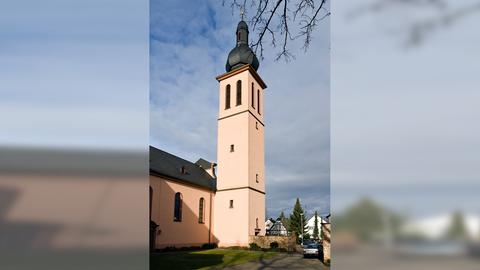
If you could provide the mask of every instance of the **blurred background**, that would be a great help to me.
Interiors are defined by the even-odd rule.
[[[480,21],[480,1],[406,0],[371,0],[367,1],[332,1],[332,65],[331,112],[332,134],[331,138],[332,208],[332,265],[337,269],[478,269],[480,265],[480,213],[478,191],[480,187],[478,165],[480,149],[479,139],[480,100],[478,71],[480,67],[478,46],[480,37],[474,29]]]
[[[81,1],[63,0],[29,1],[2,1],[0,11],[0,269],[148,269],[148,232],[147,228],[148,204],[147,188],[148,156],[148,1]]]
[[[480,150],[478,71],[480,66],[478,45],[480,40],[476,26],[480,20],[480,2],[476,0],[360,0],[351,1],[339,0],[331,3],[331,154],[332,266],[340,269],[478,269],[480,227],[478,154]],[[1,4],[0,13],[0,263],[1,269],[144,269],[148,267],[147,232],[147,203],[148,89],[148,1],[89,1],[47,0],[42,2],[20,0]]]

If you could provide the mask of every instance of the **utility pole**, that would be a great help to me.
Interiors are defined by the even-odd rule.
[[[303,247],[303,235],[304,231],[303,222],[303,213],[300,213],[301,221],[301,244]]]

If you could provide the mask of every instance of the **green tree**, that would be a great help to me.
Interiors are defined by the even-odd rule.
[[[446,234],[447,238],[451,239],[460,240],[464,240],[468,237],[467,232],[463,214],[461,211],[455,211],[452,216],[452,221],[450,226]]]
[[[316,210],[315,212],[314,226],[313,233],[313,238],[316,240],[318,240],[319,236],[318,223],[318,215]]]
[[[332,227],[337,231],[341,231],[343,230],[351,232],[357,236],[361,240],[366,241],[377,240],[384,236],[386,222],[384,221],[387,220],[393,235],[397,235],[399,233],[399,229],[403,221],[403,217],[391,211],[368,198],[364,198],[359,201],[345,210],[343,213],[335,215],[335,219],[333,220]]]
[[[289,227],[290,231],[296,235],[297,237],[297,241],[300,242],[300,237],[305,234],[307,230],[306,227],[306,220],[305,213],[300,203],[300,200],[297,198],[292,214],[290,216],[290,222]],[[303,223],[303,227],[302,229],[302,225]]]

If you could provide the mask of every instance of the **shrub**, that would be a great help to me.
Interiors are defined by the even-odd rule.
[[[198,250],[201,248],[198,246],[187,246],[185,247],[181,247],[180,250],[183,251],[189,251]]]
[[[279,246],[278,242],[275,241],[270,243],[270,248],[273,249],[277,249]]]
[[[178,249],[174,246],[168,246],[169,247],[165,247],[163,250],[164,252],[177,251]]]
[[[255,243],[250,243],[249,246],[250,249],[253,250],[260,250],[260,247]]]
[[[215,243],[206,243],[202,245],[201,248],[204,249],[214,249],[218,247],[219,246]]]

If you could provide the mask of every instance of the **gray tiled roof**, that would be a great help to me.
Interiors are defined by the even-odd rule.
[[[150,145],[150,174],[163,176],[185,183],[205,188],[214,191],[216,190],[216,179],[214,178],[198,165],[161,150]]]

